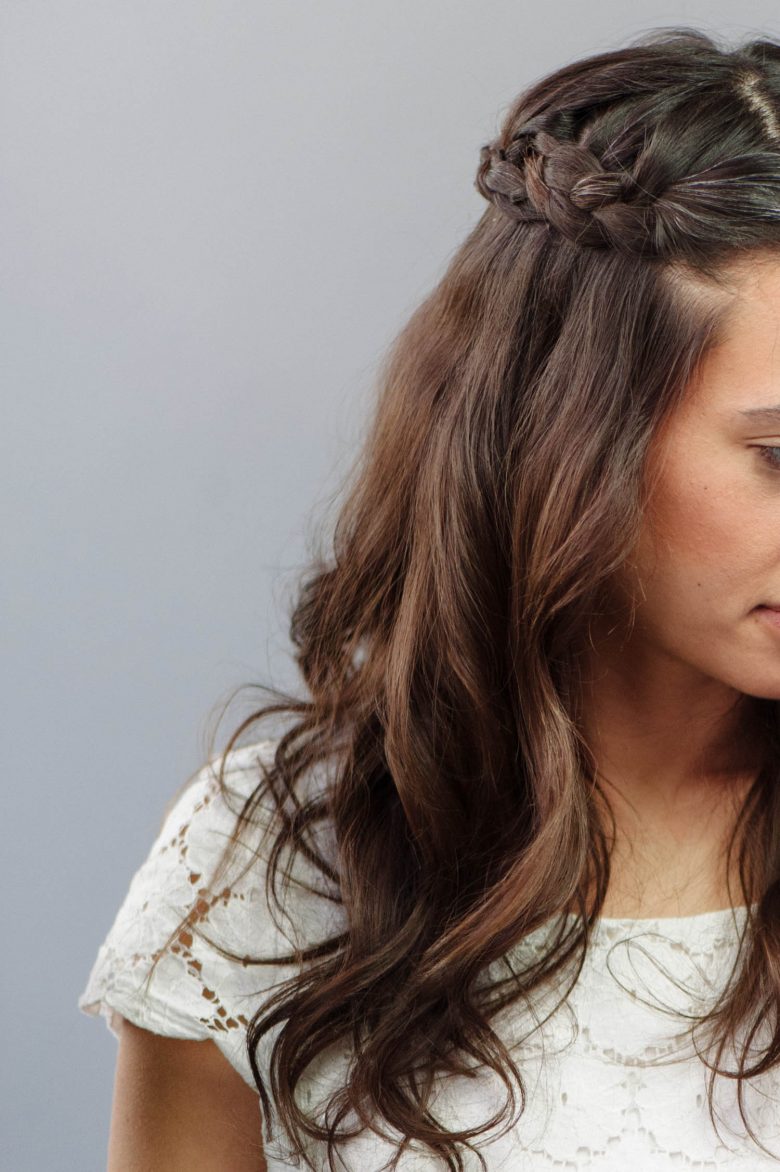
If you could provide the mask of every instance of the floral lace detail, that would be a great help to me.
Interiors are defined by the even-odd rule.
[[[210,895],[205,884],[232,830],[241,805],[260,780],[258,758],[269,764],[275,742],[267,741],[233,751],[226,766],[227,802],[219,789],[215,762],[203,767],[175,797],[146,859],[135,873],[113,923],[99,950],[78,1005],[87,1014],[103,1016],[114,1033],[118,1033],[117,1014],[159,1034],[182,1038],[212,1038],[251,1087],[255,1085],[245,1048],[247,1027],[264,994],[296,971],[291,964],[275,966],[246,965],[222,956],[220,946],[240,956],[283,956],[298,942],[297,925],[327,927],[323,918],[335,916],[339,907],[312,894],[305,899],[293,888],[283,906],[292,917],[288,931],[285,919],[278,928],[266,904],[264,851],[244,875]],[[162,947],[185,913],[191,913],[192,927],[183,927],[168,948]],[[158,964],[147,987],[145,982],[155,960]]]
[[[210,895],[206,887],[194,887],[204,875],[201,871],[192,870],[187,861],[189,848],[188,833],[193,818],[199,818],[204,810],[213,803],[216,795],[212,792],[204,791],[202,796],[194,803],[190,817],[180,825],[175,835],[160,847],[160,858],[169,850],[175,850],[178,855],[178,865],[186,867],[186,879],[197,895],[192,920],[196,925],[206,923],[215,907],[227,908],[232,901],[246,901],[246,893],[226,887],[216,894]],[[216,991],[202,983],[203,963],[193,951],[193,932],[183,928],[177,935],[177,943],[170,945],[172,954],[179,956],[185,964],[189,975],[201,983],[201,994],[210,1007],[211,1013],[200,1016],[199,1021],[214,1033],[248,1026],[248,1019],[240,1012],[235,1019],[225,1007]],[[149,906],[149,898],[141,906],[141,914],[147,913]],[[163,952],[160,948],[152,953],[152,958],[155,962]],[[132,960],[137,963],[145,959],[135,953]],[[121,959],[115,955],[114,964],[121,964]]]
[[[490,1172],[538,1172],[543,1169],[597,1169],[612,1172],[688,1169],[747,1172],[780,1166],[744,1136],[732,1080],[715,1080],[721,1139],[713,1131],[706,1103],[706,1068],[682,1035],[680,1013],[697,1012],[723,988],[735,958],[743,911],[723,913],[654,921],[605,921],[597,925],[580,978],[570,996],[540,1028],[538,1021],[558,1002],[558,993],[506,1010],[495,1024],[507,1046],[514,1046],[528,1096],[524,1112],[511,1130],[501,1137],[499,1124],[476,1141]],[[173,801],[147,857],[131,879],[126,896],[98,953],[78,1005],[84,1013],[103,1017],[115,1033],[118,1014],[151,1031],[171,1037],[212,1039],[251,1087],[255,1086],[246,1051],[246,1027],[266,994],[297,970],[292,965],[254,966],[223,957],[219,945],[244,956],[283,956],[294,947],[344,929],[343,909],[336,903],[291,887],[285,907],[290,920],[277,925],[266,902],[264,853],[237,879],[210,896],[205,884],[233,826],[241,802],[259,782],[258,758],[271,762],[274,741],[233,750],[225,773],[235,804],[221,795],[213,763],[201,769]],[[481,1070],[472,1078],[439,1078],[431,1111],[447,1128],[482,1125],[505,1104],[506,1090],[492,1072]],[[345,1045],[335,1045],[312,1064],[296,1090],[300,1102],[317,1115],[344,1080],[350,1056]],[[763,1143],[780,1156],[780,1072],[774,1071],[746,1087],[748,1116]],[[343,1172],[378,1172],[396,1153],[400,1135],[384,1139],[369,1130],[340,1148]],[[264,1143],[269,1172],[299,1168],[274,1120],[273,1139]],[[399,1172],[438,1172],[443,1163],[417,1143],[400,1159]],[[545,927],[518,944],[517,952],[538,955],[544,947]],[[186,912],[193,911],[194,928],[181,930],[167,952],[161,946]],[[257,1056],[266,1083],[274,1030],[262,1040]],[[309,1157],[326,1172],[325,1145],[314,1145]],[[467,1172],[480,1167],[474,1155],[464,1153]],[[157,956],[159,963],[147,989],[144,979]]]

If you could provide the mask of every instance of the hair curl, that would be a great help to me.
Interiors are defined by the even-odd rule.
[[[275,892],[282,847],[302,852],[339,891],[350,930],[294,955],[301,975],[256,1011],[247,1034],[248,1052],[266,1116],[272,1105],[254,1054],[262,1036],[281,1025],[271,1058],[272,1099],[305,1164],[305,1134],[326,1141],[330,1168],[349,1107],[365,1123],[386,1121],[404,1137],[393,1166],[410,1140],[427,1144],[452,1169],[463,1169],[462,1149],[516,1106],[515,1083],[526,1101],[521,1071],[491,1023],[496,1012],[555,980],[564,1000],[578,974],[609,880],[610,838],[602,811],[610,809],[581,727],[581,658],[591,618],[605,607],[609,583],[634,548],[647,498],[647,452],[719,333],[728,305],[721,278],[729,266],[780,244],[780,43],[758,38],[731,50],[695,29],[653,31],[624,47],[574,62],[539,80],[514,101],[497,138],[482,148],[475,187],[490,202],[435,287],[411,316],[384,360],[374,414],[336,522],[332,554],[315,554],[292,612],[290,631],[307,698],[260,686],[273,697],[235,728],[222,758],[264,718],[286,713],[291,719],[214,875],[222,875],[253,805],[272,794],[279,819],[269,878]],[[713,1076],[738,1077],[743,1118],[742,1082],[780,1063],[780,735],[775,701],[757,702],[766,755],[737,821],[728,853],[740,837],[739,875],[749,913],[745,963],[720,1003],[703,1019],[717,1048],[708,1087],[711,1121]],[[497,1072],[507,1089],[509,1104],[481,1128],[446,1132],[428,1110],[434,1071],[467,1072],[469,1058]],[[294,1099],[294,1087],[310,1061],[341,1036],[351,1039],[356,1059],[327,1127],[308,1116]],[[530,931],[561,920],[544,961],[486,988],[478,978]],[[326,789],[303,800],[297,788],[316,762],[337,764]],[[334,828],[339,870],[334,874],[311,834],[324,821]],[[718,1068],[728,1040],[746,1026],[738,1072]],[[751,1064],[747,1053],[760,1027],[770,1029],[766,1046]]]

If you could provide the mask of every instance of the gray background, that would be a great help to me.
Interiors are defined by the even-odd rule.
[[[504,110],[519,90],[558,65],[658,26],[687,23],[733,39],[780,30],[775,3],[582,4],[423,0],[110,1],[0,0],[0,370],[2,374],[2,626],[6,901],[3,1014],[2,1167],[17,1172],[104,1168],[116,1043],[103,1022],[80,1014],[75,1005],[99,945],[175,791],[200,763],[215,706],[245,681],[295,684],[286,636],[288,609],[310,535],[353,456],[382,353],[485,206],[473,187],[480,146],[496,132]],[[227,733],[249,707],[237,700],[220,727]]]

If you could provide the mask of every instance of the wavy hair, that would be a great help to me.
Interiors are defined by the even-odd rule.
[[[345,484],[329,552],[317,551],[300,578],[289,625],[304,697],[256,684],[272,698],[235,727],[220,762],[219,781],[230,750],[265,718],[285,713],[289,720],[211,879],[216,885],[259,803],[270,795],[276,814],[267,889],[276,903],[282,849],[305,855],[345,910],[349,929],[289,955],[301,970],[256,1011],[247,1031],[247,1050],[266,1118],[272,1106],[255,1054],[262,1037],[277,1028],[270,1064],[271,1099],[304,1162],[307,1135],[326,1142],[331,1169],[349,1110],[375,1128],[384,1121],[404,1137],[391,1168],[411,1141],[423,1144],[458,1172],[473,1140],[525,1104],[523,1073],[492,1024],[496,1013],[553,981],[565,999],[577,977],[610,880],[610,807],[582,729],[582,659],[592,620],[608,603],[610,583],[635,547],[650,490],[648,453],[728,317],[728,272],[780,244],[780,43],[756,38],[731,49],[696,29],[675,26],[645,34],[624,47],[575,61],[540,79],[515,98],[495,138],[482,147],[475,184],[488,206],[383,357],[370,421]],[[780,734],[775,700],[757,699],[764,760],[738,814],[728,856],[739,842],[739,875],[748,914],[739,973],[699,1025],[709,1028],[708,1101],[714,1127],[713,1078],[738,1078],[740,1112],[752,1139],[763,1147],[744,1113],[743,1082],[780,1064]],[[471,1060],[495,1071],[507,1089],[507,1104],[481,1127],[447,1131],[429,1110],[435,1072],[468,1073]],[[327,1124],[308,1116],[295,1099],[295,1087],[307,1065],[339,1038],[349,1039],[355,1057]],[[543,923],[561,924],[539,961],[489,985],[479,977]],[[301,779],[325,760],[336,762],[325,788],[306,797]],[[333,828],[338,864],[331,867],[312,832],[324,822]],[[720,1066],[727,1044],[746,1029],[736,1072]],[[750,1046],[768,1025],[768,1041],[751,1062]],[[240,956],[242,963],[279,964],[281,958]]]

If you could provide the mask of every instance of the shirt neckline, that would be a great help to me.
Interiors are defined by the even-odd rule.
[[[710,920],[716,921],[734,914],[743,916],[747,911],[747,905],[737,905],[720,909],[680,916],[664,916],[637,918],[621,917],[597,917],[598,923],[607,926],[624,926],[657,924],[668,925],[685,924],[690,923],[694,925],[703,924]],[[758,902],[751,905],[754,910],[758,907]]]

